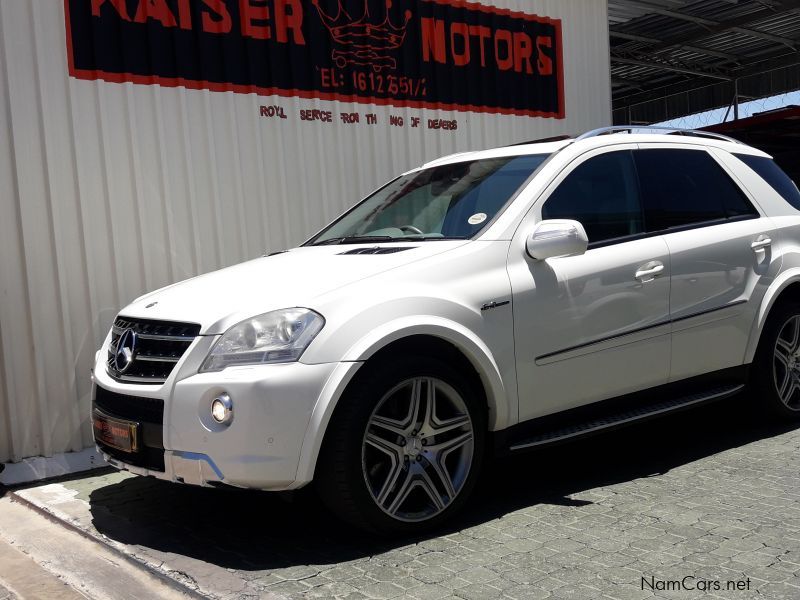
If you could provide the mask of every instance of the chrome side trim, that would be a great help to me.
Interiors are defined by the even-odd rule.
[[[669,324],[676,323],[743,304],[748,301],[744,299],[733,301],[721,306],[708,309],[670,319],[665,319],[649,325],[591,341],[535,357],[535,362],[551,359],[560,355],[590,347],[591,346],[619,339]]]

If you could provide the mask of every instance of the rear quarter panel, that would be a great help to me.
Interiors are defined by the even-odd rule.
[[[718,150],[713,151],[716,157],[729,169],[755,200],[763,211],[772,221],[775,227],[775,235],[772,246],[772,252],[777,263],[777,273],[765,293],[759,305],[754,318],[744,359],[745,364],[753,361],[764,325],[775,302],[789,286],[800,281],[800,213],[754,171],[736,157],[736,153],[751,154],[767,156],[763,153],[743,146],[741,150],[737,149],[734,153]]]

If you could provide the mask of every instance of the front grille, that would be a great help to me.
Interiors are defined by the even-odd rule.
[[[175,365],[201,330],[198,324],[137,319],[118,317],[114,322],[107,360],[108,373],[114,378],[120,381],[132,383],[163,383],[171,373]],[[121,338],[126,345],[118,349]]]
[[[141,438],[138,452],[128,453],[118,449],[110,447],[97,440],[95,442],[101,450],[112,457],[125,463],[161,472],[165,471],[163,440],[164,401],[160,399],[125,395],[107,390],[99,386],[95,386],[95,395],[92,407],[99,409],[110,416],[140,423],[140,432]]]
[[[163,425],[164,401],[160,399],[125,395],[110,391],[96,385],[96,392],[94,402],[96,407],[109,415],[128,420]]]

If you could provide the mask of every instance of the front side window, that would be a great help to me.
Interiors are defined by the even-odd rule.
[[[365,200],[311,240],[308,244],[357,243],[361,240],[372,242],[409,240],[414,241],[444,239],[468,239],[477,234],[504,208],[548,156],[540,154],[486,159],[454,163],[417,171],[398,178]]]
[[[742,161],[760,176],[793,207],[800,210],[800,192],[794,181],[770,158],[752,155],[736,154],[734,155]]]
[[[645,209],[647,230],[652,232],[734,218],[758,216],[757,212],[739,188],[709,154],[703,150],[671,149],[643,149],[634,153]]]
[[[590,158],[576,167],[558,186],[543,205],[542,219],[571,219],[579,221],[584,227],[590,243],[594,244],[616,238],[620,238],[645,232],[635,168],[630,151],[615,151]]]

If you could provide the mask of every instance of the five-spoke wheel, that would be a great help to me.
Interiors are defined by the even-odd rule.
[[[374,500],[380,508],[393,517],[405,521],[415,521],[427,519],[445,509],[457,495],[466,480],[473,462],[474,448],[473,424],[464,400],[452,386],[437,378],[416,377],[399,383],[381,398],[369,420],[363,442],[362,465],[365,480]]]
[[[479,393],[480,379],[467,369],[458,369],[434,356],[413,356],[365,365],[363,372],[349,388],[338,406],[321,451],[315,478],[323,499],[340,516],[364,528],[379,532],[399,532],[414,533],[433,526],[455,512],[464,502],[476,480],[481,462],[486,428],[486,412]]]
[[[766,408],[773,416],[795,420],[800,419],[800,305],[789,301],[776,304],[772,309],[761,335],[757,352],[750,370],[750,397],[760,407]]]
[[[782,403],[791,410],[800,410],[800,315],[792,315],[785,322],[778,334],[774,349],[773,374],[775,389]]]

